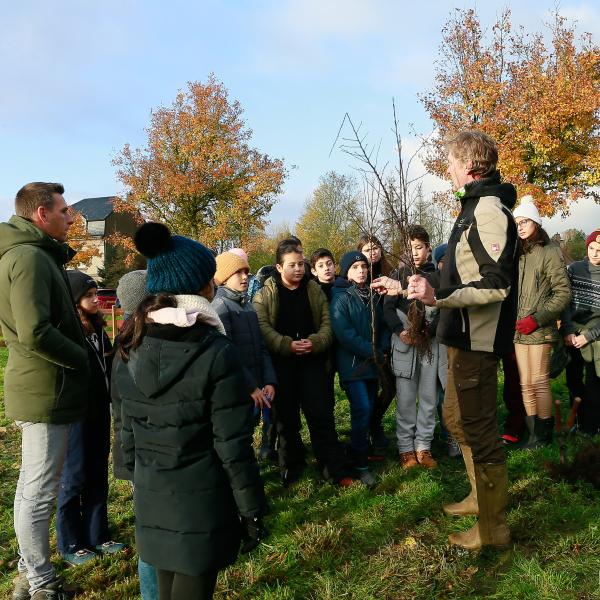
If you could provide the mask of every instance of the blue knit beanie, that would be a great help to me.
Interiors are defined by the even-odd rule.
[[[438,246],[433,250],[432,257],[435,264],[437,266],[440,261],[444,258],[447,251],[448,243],[444,243]]]
[[[216,262],[213,254],[206,246],[189,238],[177,235],[172,235],[165,225],[149,221],[139,228],[134,237],[137,250],[147,258],[147,287],[148,293],[153,294],[164,292],[175,294],[196,294],[206,286],[213,278],[216,271]]]
[[[356,251],[350,251],[343,255],[340,261],[340,277],[347,279],[349,268],[356,262],[363,262],[369,265],[367,257],[363,253]]]

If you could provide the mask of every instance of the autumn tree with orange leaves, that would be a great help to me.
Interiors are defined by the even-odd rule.
[[[87,224],[85,218],[78,212],[71,210],[74,221],[69,229],[67,242],[71,248],[77,252],[69,266],[83,269],[90,266],[93,258],[101,256],[98,246],[92,242],[92,238],[87,232]]]
[[[573,25],[557,13],[549,27],[551,42],[547,45],[541,32],[527,35],[522,28],[513,28],[509,10],[505,11],[486,36],[475,11],[458,9],[443,29],[440,56],[436,65],[436,84],[421,100],[437,128],[426,164],[433,173],[445,178],[446,159],[443,143],[444,138],[463,129],[479,129],[493,137],[499,144],[500,168],[504,178],[517,186],[519,195],[532,194],[542,215],[568,214],[572,204],[583,197],[591,197],[600,203],[600,193],[592,187],[600,184],[600,48],[593,43],[589,34],[576,38]]]
[[[115,210],[130,212],[134,218],[142,217],[166,223],[174,233],[194,238],[219,251],[230,243],[251,250],[256,233],[264,229],[267,217],[281,189],[287,173],[282,160],[271,158],[250,146],[252,134],[242,117],[243,111],[238,101],[230,101],[225,86],[211,74],[206,83],[189,83],[187,90],[178,93],[172,106],[152,111],[147,143],[144,148],[132,149],[128,143],[112,162],[117,168],[117,176],[124,188],[124,195],[115,202]],[[133,251],[132,240],[114,235],[111,241]]]

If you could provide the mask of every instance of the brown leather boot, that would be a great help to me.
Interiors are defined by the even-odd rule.
[[[420,465],[428,469],[432,469],[437,468],[438,464],[436,460],[433,457],[430,450],[421,450],[416,452],[416,458],[419,464]]]
[[[477,492],[471,448],[463,445],[461,449],[468,477],[471,485],[471,489],[468,495],[462,501],[443,506],[444,513],[450,516],[457,516],[478,515]]]
[[[399,460],[400,464],[403,469],[408,469],[416,467],[419,464],[417,460],[416,455],[414,451],[410,451],[406,452],[399,452]]]
[[[506,464],[475,464],[474,466],[479,508],[479,520],[470,530],[449,535],[449,542],[469,550],[474,551],[479,550],[485,545],[501,547],[510,544],[510,533],[506,522],[505,509],[507,502],[507,493],[508,481]]]

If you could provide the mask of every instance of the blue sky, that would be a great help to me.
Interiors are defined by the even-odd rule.
[[[352,173],[351,161],[339,151],[328,155],[344,113],[349,112],[373,141],[391,146],[391,100],[394,96],[409,149],[414,142],[409,134],[409,123],[424,134],[433,127],[416,96],[431,87],[442,28],[454,7],[466,8],[474,5],[437,1],[412,3],[390,0],[169,1],[108,0],[100,3],[75,1],[1,3],[0,15],[4,33],[0,37],[0,107],[0,220],[10,216],[15,192],[26,182],[36,180],[59,181],[65,185],[67,202],[73,203],[84,197],[110,195],[121,192],[110,159],[127,142],[143,146],[151,108],[172,103],[177,91],[193,80],[204,81],[212,71],[242,104],[247,122],[254,132],[254,145],[272,156],[283,158],[292,169],[283,194],[272,213],[271,222],[295,221],[320,176],[331,169]],[[511,5],[513,21],[531,31],[542,29],[555,3],[530,0]],[[579,21],[580,31],[589,31],[600,42],[600,8],[595,2],[562,1],[561,13]],[[546,224],[551,233],[573,225],[587,231],[600,223],[600,206],[584,202],[565,223],[555,218]],[[491,25],[507,1],[488,0],[477,7],[482,23]],[[428,177],[426,190],[445,185]]]

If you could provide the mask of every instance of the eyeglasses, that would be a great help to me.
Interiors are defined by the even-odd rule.
[[[531,219],[525,218],[516,223],[517,228],[524,227],[530,224],[532,221]]]

